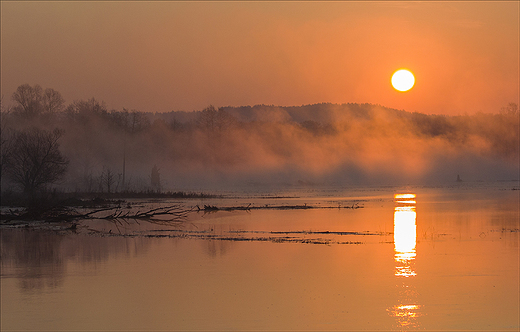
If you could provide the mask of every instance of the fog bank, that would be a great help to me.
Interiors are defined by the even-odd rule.
[[[257,106],[215,108],[211,106],[201,111],[190,112],[146,113],[130,110],[108,110],[102,102],[93,99],[86,101],[77,101],[54,112],[41,111],[27,116],[19,106],[2,113],[2,137],[9,137],[9,133],[35,127],[51,130],[58,127],[64,133],[59,143],[60,149],[69,162],[67,176],[55,185],[67,191],[178,190],[208,190],[232,188],[238,186],[352,185],[379,184],[391,185],[410,184],[434,184],[455,182],[458,174],[465,181],[517,180],[519,173],[519,113],[516,105],[510,104],[498,114],[479,114],[468,116],[443,116],[414,113],[368,104],[318,104],[293,107]],[[3,173],[2,189],[12,185]]]

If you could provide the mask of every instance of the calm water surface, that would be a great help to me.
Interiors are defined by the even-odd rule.
[[[192,212],[185,221],[173,224],[133,222],[82,221],[76,233],[25,229],[1,229],[1,330],[7,330],[303,330],[456,330],[519,330],[519,190],[517,181],[508,183],[463,185],[438,188],[370,188],[350,190],[302,190],[264,195],[247,193],[211,200],[132,202],[134,209],[180,203],[187,207],[206,204],[221,206],[310,205],[324,207],[319,209],[262,209],[247,211]],[[356,209],[336,208],[355,205],[364,207]]]

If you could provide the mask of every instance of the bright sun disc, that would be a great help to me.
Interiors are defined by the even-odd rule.
[[[400,69],[393,74],[391,81],[392,85],[396,90],[401,91],[407,91],[411,89],[414,85],[415,81],[414,75],[409,71],[405,69]]]

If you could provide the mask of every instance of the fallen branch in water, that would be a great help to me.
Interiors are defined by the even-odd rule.
[[[239,206],[223,207],[219,207],[211,205],[206,205],[202,208],[197,205],[197,212],[201,211],[205,213],[221,211],[239,211],[262,210],[268,209],[281,210],[286,210],[309,209],[357,209],[365,207],[354,202],[352,205],[340,206],[342,205],[334,206],[326,206],[306,205],[308,204],[300,205],[274,205],[254,206],[250,203],[246,206]]]
[[[143,220],[147,220],[151,222],[165,222],[180,221],[184,220],[192,209],[188,209],[184,208],[179,205],[171,205],[173,206],[162,207],[151,209],[143,212],[139,211],[135,212],[125,211],[119,206],[107,207],[90,211],[86,213],[80,213],[75,209],[63,207],[56,207],[36,214],[34,211],[21,210],[13,211],[11,209],[9,214],[3,214],[0,216],[2,221],[6,222],[15,221],[27,221],[40,220],[50,222],[70,222],[83,219],[127,220],[125,219]],[[166,219],[160,219],[155,217],[163,217],[169,216],[172,218]],[[101,215],[104,211],[110,213]]]
[[[220,207],[209,205],[204,205],[203,209],[196,205],[197,211],[211,212],[222,211],[227,211],[242,210],[249,211],[251,208],[251,203],[250,203],[246,206],[224,207]]]
[[[92,211],[86,214],[78,215],[77,218],[84,219],[104,219],[108,220],[121,219],[130,219],[156,221],[167,221],[163,219],[157,219],[154,217],[163,216],[172,216],[173,218],[168,221],[178,221],[183,220],[192,209],[185,209],[178,205],[172,205],[174,206],[161,207],[148,210],[143,212],[139,211],[135,212],[127,211],[126,212],[119,207],[115,207],[103,209]],[[101,216],[95,215],[100,212],[108,211],[113,209],[113,212],[107,215]]]

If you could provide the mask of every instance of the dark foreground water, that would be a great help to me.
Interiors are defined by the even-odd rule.
[[[25,228],[2,228],[1,233],[1,330],[115,330],[119,331],[138,330],[415,330],[519,330],[519,320],[519,192],[517,182],[487,184],[465,184],[435,188],[411,187],[406,188],[306,189],[260,195],[256,193],[236,194],[220,199],[173,201],[129,201],[132,209],[178,204],[190,208],[196,205],[271,207],[309,205],[320,209],[263,209],[220,211],[212,213],[192,212],[181,222],[165,222],[86,220],[81,222],[76,232]]]

